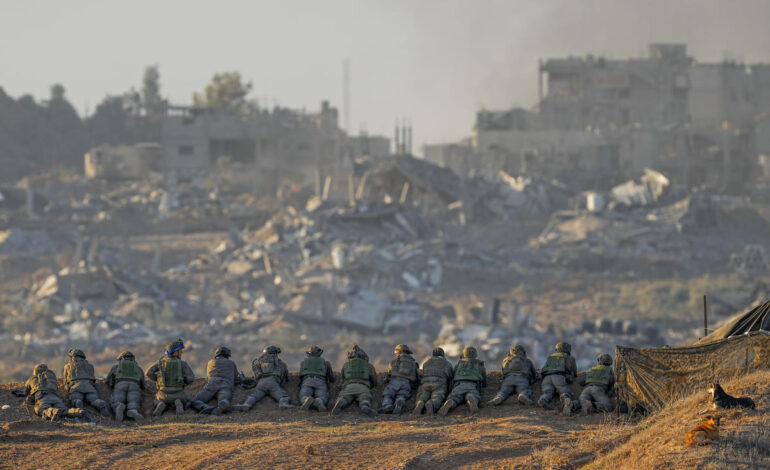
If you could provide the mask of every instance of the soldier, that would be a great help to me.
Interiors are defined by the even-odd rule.
[[[370,416],[376,416],[377,412],[371,408],[372,397],[371,388],[377,386],[377,378],[375,369],[369,362],[368,356],[358,345],[354,345],[348,352],[348,361],[343,365],[341,373],[343,380],[343,385],[339,396],[331,412],[332,416],[340,414],[342,410],[354,401],[358,401],[360,409],[366,414]]]
[[[447,390],[451,389],[453,375],[454,373],[451,363],[445,358],[445,354],[442,348],[438,347],[433,350],[432,355],[423,362],[421,384],[417,392],[416,399],[416,405],[413,413],[419,415],[424,409],[428,415],[432,415],[443,403],[447,393]]]
[[[612,411],[614,407],[611,397],[614,390],[614,375],[612,369],[612,359],[609,354],[603,353],[597,357],[598,365],[594,366],[581,380],[581,385],[586,386],[579,397],[581,405],[581,413],[586,416],[594,405],[597,410],[607,412]]]
[[[577,375],[577,368],[575,359],[570,355],[571,351],[571,344],[564,342],[560,342],[556,344],[554,353],[550,355],[542,369],[543,380],[541,385],[542,393],[537,403],[544,408],[548,408],[550,403],[554,396],[554,391],[558,392],[562,406],[563,415],[570,416],[573,407],[572,394],[569,384],[573,382]]]
[[[330,363],[321,357],[323,350],[315,345],[311,345],[306,352],[307,356],[302,362],[300,366],[300,391],[299,396],[302,410],[309,410],[314,406],[319,411],[326,411],[329,399],[329,384],[334,381],[334,377],[332,367]]]
[[[269,395],[278,402],[281,409],[291,408],[290,397],[282,387],[288,380],[288,369],[285,363],[277,357],[281,351],[279,347],[271,345],[265,348],[262,354],[252,362],[252,367],[257,384],[254,390],[247,398],[243,404],[235,405],[232,407],[239,411],[247,411],[256,403],[266,395]]]
[[[123,351],[117,358],[118,364],[112,367],[107,376],[106,383],[109,387],[113,388],[113,392],[110,398],[110,403],[114,410],[116,421],[122,422],[124,414],[140,423],[144,420],[141,411],[142,392],[145,388],[144,372],[136,362],[135,357],[131,351]]]
[[[190,406],[203,414],[211,414],[220,415],[230,410],[233,393],[233,386],[241,384],[241,378],[236,365],[230,358],[231,354],[230,349],[225,346],[219,346],[214,353],[214,358],[207,363],[207,384],[197,393]],[[217,400],[217,407],[207,405],[207,402],[215,397]]]
[[[167,405],[174,404],[176,414],[183,414],[186,406],[190,399],[184,391],[185,387],[194,381],[194,374],[189,364],[181,359],[184,346],[184,342],[180,339],[167,344],[164,356],[147,371],[146,377],[156,383],[157,391],[155,398],[155,406],[152,414],[156,417],[162,414]]]
[[[81,409],[68,409],[58,394],[59,389],[56,376],[53,371],[49,370],[46,364],[37,364],[33,370],[33,374],[25,383],[24,395],[27,403],[33,406],[34,413],[43,418],[55,421],[65,418],[78,418],[85,417],[85,412]]]
[[[401,414],[404,405],[411,395],[412,389],[418,385],[419,377],[419,367],[411,355],[413,353],[408,346],[404,344],[399,344],[394,348],[395,358],[389,363],[386,381],[386,385],[383,391],[382,402],[382,406],[377,412],[384,414],[390,413],[397,414]]]
[[[110,416],[110,412],[105,401],[100,399],[97,391],[94,385],[96,380],[93,367],[86,359],[84,352],[78,349],[70,349],[68,353],[70,360],[64,367],[63,376],[65,389],[68,391],[70,400],[73,408],[84,409],[84,402],[100,410],[101,414],[106,417]]]
[[[455,367],[453,376],[454,386],[443,406],[439,410],[439,415],[444,416],[450,411],[464,401],[467,403],[472,413],[478,411],[478,405],[481,399],[480,392],[482,387],[486,387],[487,383],[487,377],[484,362],[477,358],[477,351],[475,347],[468,346],[463,349],[462,358]]]
[[[517,344],[511,347],[508,355],[504,359],[502,363],[502,369],[504,377],[501,387],[497,394],[487,404],[491,406],[496,406],[504,402],[511,394],[516,393],[519,402],[525,405],[533,405],[531,385],[536,381],[537,373],[532,361],[526,356],[526,351],[522,346]]]

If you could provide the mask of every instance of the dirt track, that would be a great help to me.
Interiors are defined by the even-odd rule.
[[[235,413],[219,417],[198,415],[192,411],[178,417],[169,412],[141,427],[132,424],[118,426],[114,421],[94,416],[97,425],[50,424],[33,417],[21,406],[22,400],[11,395],[12,386],[4,386],[0,391],[0,403],[12,404],[12,408],[0,412],[5,431],[0,437],[0,454],[4,463],[14,468],[52,467],[83,468],[127,467],[136,468],[482,468],[529,468],[533,466],[532,453],[574,436],[574,431],[601,428],[607,420],[605,416],[563,417],[559,412],[521,406],[510,399],[500,407],[483,409],[472,417],[464,405],[445,418],[405,415],[368,418],[352,406],[339,417],[297,410],[279,411],[274,401],[266,398],[248,413]],[[500,375],[492,372],[489,386],[484,392],[484,400],[491,398],[499,385]],[[297,396],[297,379],[293,376],[287,388],[296,404]],[[152,401],[148,391],[143,408],[148,416]],[[236,401],[242,400],[249,391],[237,389]],[[199,379],[189,390],[194,393],[204,382]],[[101,384],[100,391],[105,399],[109,391]],[[380,386],[374,404],[379,405]]]

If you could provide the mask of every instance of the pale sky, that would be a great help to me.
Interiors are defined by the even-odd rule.
[[[649,42],[687,42],[689,52],[701,61],[716,61],[728,57],[751,62],[770,62],[770,0],[565,0],[501,1],[469,0],[269,0],[200,2],[191,0],[81,1],[0,0],[0,87],[15,98],[27,93],[46,100],[51,83],[64,84],[67,96],[80,113],[93,108],[105,96],[140,87],[144,67],[156,63],[160,68],[163,94],[176,104],[189,104],[193,92],[202,89],[215,72],[237,70],[254,85],[253,96],[264,103],[315,110],[325,98],[342,110],[342,61],[351,60],[351,128],[355,134],[364,123],[370,132],[392,136],[395,119],[408,118],[413,123],[415,145],[457,140],[470,135],[476,110],[535,105],[537,97],[537,58],[592,54],[618,58],[645,55]]]

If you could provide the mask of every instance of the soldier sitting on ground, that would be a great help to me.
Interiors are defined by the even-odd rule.
[[[146,377],[156,383],[157,391],[155,398],[155,405],[152,416],[160,416],[168,405],[174,404],[176,414],[183,414],[186,406],[190,399],[185,392],[185,387],[194,381],[194,374],[188,363],[182,360],[183,341],[179,339],[168,344],[163,357],[147,371]]]
[[[70,349],[68,354],[70,358],[69,362],[65,364],[63,373],[64,385],[69,394],[70,401],[73,408],[83,409],[85,402],[100,410],[101,414],[106,417],[110,416],[110,411],[105,401],[100,398],[95,387],[95,381],[94,368],[86,359],[86,355],[82,350],[76,349]]]
[[[281,351],[279,347],[271,345],[265,348],[262,354],[252,362],[252,367],[254,374],[254,379],[257,385],[247,398],[243,404],[235,405],[232,408],[239,411],[247,411],[256,403],[261,400],[264,396],[269,395],[279,403],[279,408],[285,409],[292,407],[288,393],[284,390],[283,386],[288,380],[288,369],[285,363],[277,357]]]
[[[575,359],[570,355],[571,351],[571,344],[564,342],[559,342],[555,347],[555,352],[550,355],[542,369],[543,382],[541,386],[542,392],[537,403],[544,408],[548,408],[554,396],[554,392],[558,392],[562,407],[563,415],[570,416],[573,407],[572,394],[569,384],[573,382],[577,375],[577,368]]]
[[[491,406],[495,406],[501,404],[512,394],[516,394],[519,402],[526,405],[533,405],[531,385],[535,382],[537,374],[536,370],[532,362],[526,355],[526,351],[522,346],[517,344],[511,347],[509,354],[504,359],[502,365],[502,370],[504,377],[501,387],[497,394],[487,404]]]
[[[419,375],[419,367],[411,355],[413,353],[406,344],[400,344],[395,347],[395,357],[388,366],[387,383],[383,391],[382,400],[382,407],[378,411],[383,414],[390,413],[397,414],[401,414],[404,405],[411,395],[413,389],[418,385]]]
[[[614,376],[612,368],[612,358],[609,354],[603,353],[597,357],[598,364],[591,369],[581,380],[581,385],[586,386],[579,397],[582,414],[587,415],[591,408],[595,408],[599,411],[608,412],[614,409],[613,401],[610,397],[614,391]]]
[[[329,400],[329,384],[334,381],[334,377],[332,367],[330,363],[321,357],[323,350],[315,345],[311,345],[306,352],[307,356],[300,365],[300,390],[299,397],[302,410],[310,410],[313,406],[319,411],[326,411]]]
[[[230,410],[233,393],[233,387],[240,384],[241,380],[236,364],[230,359],[231,353],[230,349],[225,346],[219,346],[214,353],[214,358],[209,361],[207,365],[207,383],[197,394],[191,403],[191,407],[203,414],[211,414],[220,415]],[[215,397],[217,400],[217,407],[207,405],[207,402]]]
[[[145,388],[144,373],[140,366],[136,363],[135,356],[129,351],[123,351],[118,357],[118,364],[112,367],[106,378],[106,384],[114,390],[110,398],[110,403],[115,413],[116,421],[121,422],[125,415],[140,423],[144,420],[141,412],[142,392]]]
[[[447,399],[439,411],[439,415],[445,416],[450,411],[461,403],[466,401],[471,412],[479,411],[478,405],[481,399],[480,391],[482,387],[486,387],[487,383],[487,375],[483,361],[477,359],[477,351],[475,347],[468,346],[463,349],[462,358],[455,367],[454,372],[454,386]]]
[[[445,354],[442,348],[438,347],[433,350],[432,356],[423,361],[421,383],[416,395],[416,404],[413,413],[419,415],[424,409],[427,415],[431,415],[443,404],[448,390],[451,389],[453,375],[454,373],[451,363],[445,358]]]
[[[377,386],[377,378],[375,369],[369,362],[368,355],[358,345],[354,345],[348,352],[348,359],[342,368],[341,375],[343,380],[342,389],[336,402],[332,410],[331,414],[336,415],[340,414],[342,410],[353,402],[357,401],[361,410],[366,414],[370,416],[376,416],[377,414],[375,410],[371,408],[372,399],[371,388]]]
[[[26,398],[26,403],[32,405],[34,413],[43,418],[53,421],[57,421],[65,418],[72,418],[74,419],[87,417],[84,410],[75,408],[68,409],[59,396],[59,389],[56,376],[45,364],[37,364],[33,370],[33,375],[26,381],[23,394]]]

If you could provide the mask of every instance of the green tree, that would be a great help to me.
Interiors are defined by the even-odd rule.
[[[152,119],[156,119],[162,116],[165,109],[166,103],[161,96],[160,91],[161,87],[160,82],[160,75],[158,65],[156,65],[146,67],[143,78],[141,94],[141,104],[147,115]]]
[[[227,109],[238,115],[242,116],[248,114],[253,108],[253,104],[246,99],[252,88],[251,82],[243,82],[240,73],[234,71],[215,74],[203,93],[193,93],[193,106],[202,107]]]

